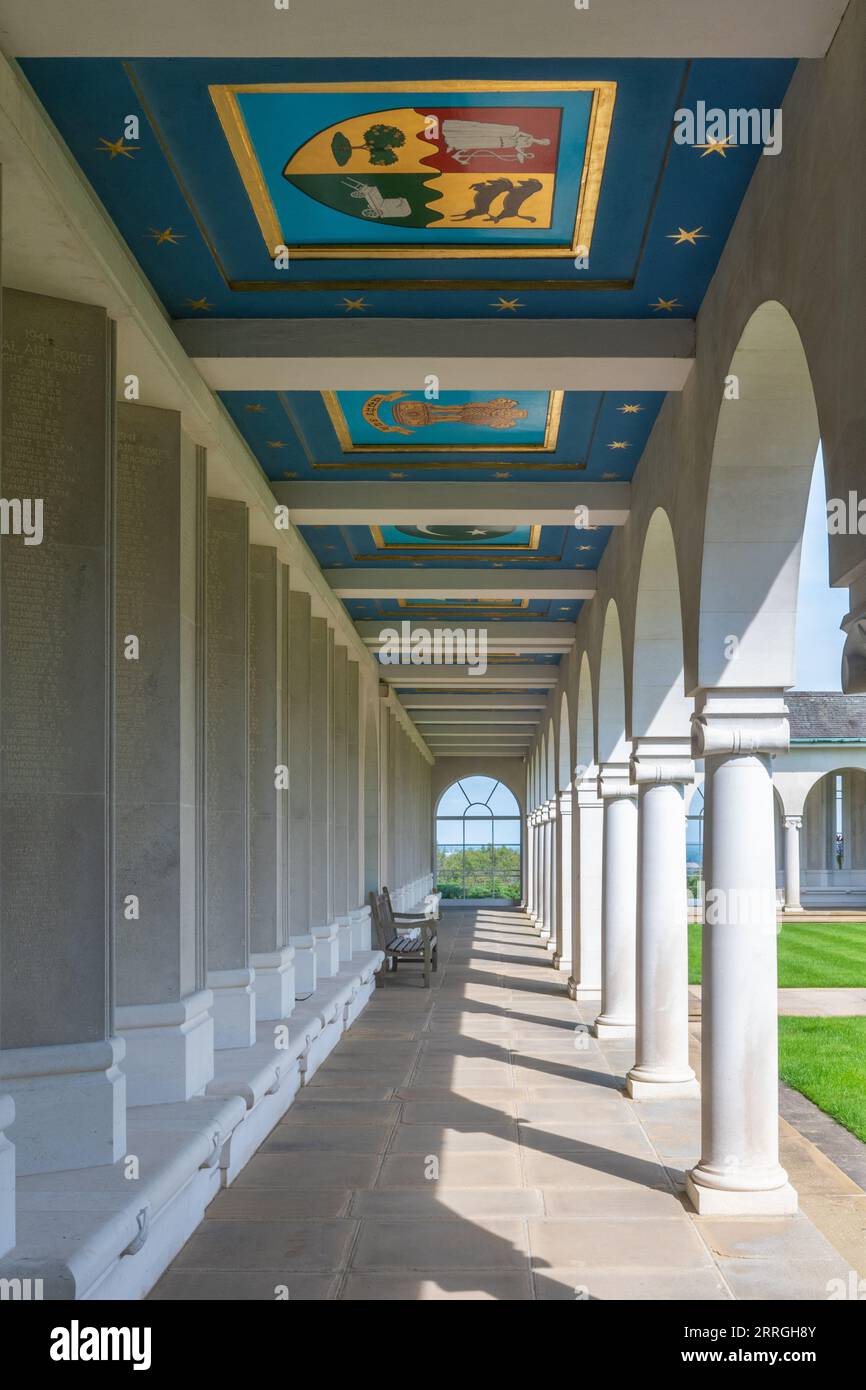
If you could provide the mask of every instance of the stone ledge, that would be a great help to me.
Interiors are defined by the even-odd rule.
[[[315,994],[282,1022],[288,1031],[287,1047],[275,1049],[274,1032],[280,1021],[259,1022],[253,1047],[216,1051],[216,1073],[205,1094],[184,1102],[129,1108],[126,1156],[115,1164],[19,1178],[17,1197],[18,1244],[0,1262],[0,1278],[41,1280],[44,1300],[142,1300],[198,1225],[221,1186],[229,1185],[289,1108],[302,1082],[309,1080],[368,1001],[375,986],[374,975],[384,959],[380,951],[358,952],[337,976],[322,981]],[[139,1164],[139,1179],[123,1176],[133,1155]]]

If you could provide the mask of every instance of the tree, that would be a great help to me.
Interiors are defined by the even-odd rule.
[[[392,151],[405,144],[405,134],[397,127],[378,123],[364,131],[364,144],[354,146],[342,132],[336,132],[331,141],[331,149],[336,162],[342,167],[349,161],[353,149],[364,149],[368,151],[371,165],[389,165],[397,162],[397,155]]]

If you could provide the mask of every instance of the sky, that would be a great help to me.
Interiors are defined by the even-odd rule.
[[[841,691],[841,657],[846,635],[839,630],[839,623],[850,607],[848,589],[831,589],[828,582],[828,540],[822,454],[819,447],[808,505],[802,550],[798,607],[795,690]]]

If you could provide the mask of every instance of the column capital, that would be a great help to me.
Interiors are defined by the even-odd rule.
[[[603,800],[633,798],[637,797],[637,788],[629,781],[629,765],[624,763],[613,763],[600,765],[598,776],[598,796]]]
[[[695,769],[691,754],[689,737],[664,739],[654,738],[636,738],[633,742],[633,749],[629,767],[630,780],[633,785],[660,784],[687,785],[694,781]]]
[[[794,829],[798,831],[802,828],[803,819],[803,815],[785,815],[783,821],[785,828]]]
[[[569,786],[557,793],[559,815],[569,816],[572,814],[573,806],[573,789],[570,784]]]
[[[546,802],[546,807],[547,815],[549,820],[554,820],[558,812],[558,800],[557,796],[555,796]]]
[[[782,691],[720,690],[701,690],[696,697],[696,707],[691,726],[691,752],[695,759],[718,754],[747,755],[774,755],[788,750],[790,741],[788,712]]]

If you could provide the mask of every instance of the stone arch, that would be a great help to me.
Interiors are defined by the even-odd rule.
[[[596,759],[599,765],[607,763],[628,763],[630,752],[626,740],[625,696],[623,650],[619,612],[615,600],[611,599],[606,608],[602,638],[598,677]]]
[[[683,737],[689,734],[692,701],[685,696],[683,630],[680,585],[674,534],[665,509],[659,508],[653,513],[645,535],[638,582],[635,613],[629,732],[632,737]]]
[[[557,774],[557,791],[565,791],[569,786],[573,775],[571,741],[567,692],[563,690],[561,694],[559,705],[559,724]]]
[[[595,723],[592,679],[588,655],[584,651],[580,661],[578,683],[575,747],[575,780],[579,782],[588,775],[595,762],[595,740],[594,733]]]
[[[800,550],[810,485],[820,434],[812,378],[800,336],[791,314],[777,301],[770,299],[753,312],[743,331],[729,367],[728,379],[734,378],[739,398],[722,400],[717,420],[706,503],[700,589],[697,686],[782,689],[793,684]]]

